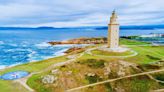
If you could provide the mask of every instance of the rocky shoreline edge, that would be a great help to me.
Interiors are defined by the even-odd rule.
[[[103,37],[98,37],[100,38],[78,38],[69,40],[61,41],[55,41],[47,42],[51,45],[55,45],[66,44],[103,44],[107,43],[107,38]]]

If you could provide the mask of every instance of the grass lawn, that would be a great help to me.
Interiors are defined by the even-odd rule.
[[[0,92],[29,92],[29,91],[20,85],[20,84],[13,81],[6,81],[0,80]]]
[[[154,78],[155,78],[160,81],[164,81],[164,72],[160,72],[162,73],[158,73],[152,74]],[[160,85],[160,89],[164,88],[164,83],[159,83]]]
[[[51,65],[59,62],[63,62],[63,61],[67,60],[66,57],[62,56],[63,57],[58,57],[45,60],[44,60],[37,62],[30,63],[16,66],[11,68],[6,69],[2,71],[0,71],[0,74],[4,74],[4,73],[13,71],[22,70],[30,72],[35,72],[40,71],[46,68]],[[17,83],[12,83],[15,81],[10,81],[0,80],[0,92],[28,92],[24,87]],[[49,91],[44,91],[47,92]]]
[[[134,40],[129,40],[121,38],[120,41],[120,45],[151,45],[151,43],[147,42],[136,41]]]
[[[162,59],[164,59],[164,47],[160,46],[154,46],[156,47],[150,46],[127,46],[130,48],[134,50],[139,53],[137,56],[132,57],[124,59],[125,61],[134,62],[138,64],[145,64],[156,61]],[[65,55],[60,57],[52,58],[51,59],[43,60],[39,62],[28,63],[26,64],[20,65],[10,68],[0,71],[0,75],[4,74],[4,73],[18,70],[22,70],[30,72],[37,72],[42,70],[56,63],[61,62],[68,60]],[[0,80],[0,92],[28,92],[26,89],[19,84],[13,81],[8,81]],[[33,88],[39,92],[51,92],[51,89],[47,89],[45,85],[44,85],[38,81],[42,75],[42,74],[36,74],[38,75],[34,75],[28,80],[27,84],[31,86]],[[107,58],[94,56],[86,54],[83,54],[85,55],[80,58],[77,60],[92,59],[99,59],[113,61],[119,59],[117,58]],[[124,39],[121,39],[121,45],[149,45],[150,43],[141,42],[137,41],[132,41]],[[119,53],[105,53],[107,55],[113,55],[113,54],[117,55]],[[122,55],[129,54],[129,52],[125,53],[121,53],[118,55]],[[97,67],[98,66],[103,64],[99,63],[100,62],[96,63]],[[101,53],[103,52],[99,52],[95,51],[94,53],[102,54]],[[95,63],[89,63],[89,65],[93,65]],[[43,72],[43,75],[47,73],[48,72],[44,73]],[[102,53],[104,54],[104,52]],[[83,69],[82,67],[81,69]]]
[[[138,77],[131,78],[127,79],[124,79],[109,83],[107,83],[103,85],[98,85],[91,87],[86,88],[75,91],[73,92],[152,92],[149,90],[155,89],[159,87],[158,83],[154,82],[156,81],[151,80],[148,78],[145,77],[147,76],[140,76]]]
[[[133,57],[126,58],[125,60],[130,62],[134,62],[140,64],[146,64],[157,61],[164,59],[164,46],[130,46],[128,47],[136,51],[137,53],[138,51],[138,55]]]
[[[119,80],[112,83],[113,88],[124,89],[125,92],[150,92],[150,90],[155,89],[159,87],[159,84],[156,82],[152,80],[151,80],[146,76],[137,76],[139,77],[134,77],[132,78]]]
[[[52,90],[47,88],[46,87],[43,83],[41,83],[40,79],[41,81],[41,76],[45,74],[36,74],[32,76],[32,78],[31,76],[27,82],[28,85],[35,90],[37,90],[37,92],[52,92]]]
[[[65,61],[68,59],[64,56],[60,56],[62,57],[51,58],[46,60],[44,60],[37,62],[29,63],[20,65],[13,67],[0,71],[0,74],[4,74],[4,73],[13,71],[22,70],[30,72],[36,72],[44,69],[53,64]]]
[[[111,56],[125,56],[133,54],[134,53],[130,51],[122,52],[111,52],[99,50],[95,50],[91,51],[92,54],[97,55]]]
[[[130,46],[128,47],[138,52],[139,54],[137,56],[129,58],[126,58],[125,60],[130,62],[134,62],[140,64],[146,64],[150,62],[154,62],[155,61],[163,58],[163,55],[164,53],[162,49],[164,48],[159,46],[160,47],[144,46]],[[157,84],[153,82],[148,79],[140,80],[142,79],[134,79],[133,81],[129,80],[131,81],[126,80],[122,82],[125,82],[120,84],[128,88],[127,90],[131,90],[135,92],[147,92],[149,91],[149,87],[152,87],[152,85],[157,85]],[[28,85],[30,86],[39,92],[52,92],[53,88],[51,88],[50,86],[42,85],[44,84],[40,83],[40,79],[43,74],[36,74],[38,75],[33,75],[28,81]],[[84,54],[83,56],[78,59],[78,60],[82,61],[81,60],[91,59],[89,60],[96,59],[100,59],[104,60],[113,61],[117,60],[119,58],[108,58],[93,56],[88,54]],[[104,86],[102,85],[87,89],[87,92],[100,92],[100,89],[102,92],[106,92],[107,90],[111,90],[111,87],[110,85]],[[120,44],[129,45],[148,45],[149,43],[140,42],[136,41],[131,41],[122,39],[124,40],[120,42],[122,43]],[[96,63],[89,62],[91,63],[87,63],[87,65],[91,66],[94,65],[98,66],[102,64],[98,62]],[[81,69],[85,70],[88,68],[76,67],[77,72],[78,70],[80,71]],[[79,76],[78,75],[78,74],[75,74],[72,78]],[[78,92],[86,92],[85,88],[84,90]],[[151,48],[154,51],[150,51]],[[130,53],[126,53],[124,54],[128,54]],[[90,78],[86,78],[89,79],[90,81]],[[121,55],[123,55],[122,52]],[[82,81],[81,79],[80,83]],[[128,86],[125,85],[128,84]],[[110,54],[111,55],[114,53]],[[74,66],[76,65],[71,65]],[[85,63],[84,61],[83,63]],[[110,88],[108,88],[109,86]]]
[[[135,45],[137,46],[132,46],[129,45],[126,47],[130,48],[135,51],[139,53],[137,54],[139,55],[131,57],[123,59],[123,60],[139,64],[147,64],[158,61],[164,59],[164,46],[139,46]],[[110,60],[114,60],[112,61],[119,59],[119,58],[106,57],[94,56],[87,54],[83,54],[85,55],[78,59],[99,59]],[[106,53],[102,51],[94,50],[96,51],[92,51],[92,53],[99,54],[101,55],[101,52],[104,56],[104,54],[107,55],[111,55],[113,54],[106,52],[108,53]],[[122,53],[120,53],[119,55],[125,55]],[[128,51],[127,53],[124,54],[130,54]],[[118,54],[119,53],[114,53],[115,55],[117,54],[118,56]]]

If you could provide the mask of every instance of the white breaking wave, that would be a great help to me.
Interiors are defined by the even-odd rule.
[[[2,65],[0,65],[0,69],[3,69],[7,67],[8,66]]]
[[[66,54],[64,52],[68,50],[68,49],[69,48],[58,51],[53,54],[56,56],[61,56]]]
[[[11,46],[17,47],[19,45],[15,44],[8,44]]]
[[[43,48],[51,46],[51,45],[45,42],[41,43],[34,45],[39,48]]]
[[[27,59],[31,62],[38,61],[33,59],[34,55],[38,52],[31,50],[30,52],[32,53],[28,54],[29,59]]]
[[[45,42],[42,43],[33,45],[31,46],[34,46],[34,51],[33,48],[23,48],[21,47],[12,49],[14,48],[12,48],[4,51],[10,53],[10,52],[14,52],[18,51],[18,52],[20,51],[27,52],[30,54],[27,54],[28,56],[27,55],[28,59],[26,59],[30,62],[36,62],[42,60],[51,58],[65,55],[65,53],[63,53],[69,49],[69,48],[74,47],[83,46],[87,46],[84,44],[71,44],[61,45],[57,45],[53,46]],[[11,67],[22,64],[24,64],[24,62],[20,62],[22,63],[18,63],[9,65],[0,65],[0,69],[3,69]],[[49,56],[43,54],[43,56],[41,51],[41,55],[39,52],[41,47],[41,49],[44,48],[43,52],[45,50],[47,52],[50,50]],[[17,59],[17,56],[12,56],[13,59]],[[9,44],[13,46],[18,46],[15,44]],[[0,41],[0,44],[4,44],[4,42]],[[38,47],[39,49],[37,49]]]
[[[58,44],[60,45],[55,45],[52,47],[71,47],[76,45],[70,44]]]
[[[31,62],[36,62],[42,60],[51,58],[61,56],[66,54],[64,52],[68,50],[68,47],[67,49],[63,49],[54,53],[53,55],[49,56],[39,56],[41,55],[37,56],[34,56],[34,54],[38,53],[34,51],[28,55],[29,59],[27,59]]]
[[[25,64],[23,63],[15,63],[17,64],[7,65],[0,65],[0,69],[10,68],[18,65]]]
[[[0,45],[4,44],[4,42],[2,41],[0,41]]]
[[[17,64],[13,64],[7,67],[12,67],[23,64],[25,63],[15,63]]]
[[[54,47],[79,47],[91,45],[92,44],[61,44],[57,45],[54,45]]]
[[[30,49],[25,49],[18,48],[14,49],[9,49],[4,52],[10,52],[23,51],[29,51],[30,53]]]

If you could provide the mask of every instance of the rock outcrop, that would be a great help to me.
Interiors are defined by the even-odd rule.
[[[42,83],[46,84],[50,84],[54,83],[57,79],[58,78],[52,75],[47,75],[42,78]]]
[[[80,38],[74,39],[63,41],[57,41],[47,42],[52,45],[63,44],[100,44],[107,43],[107,38],[102,38],[104,37],[100,38]]]

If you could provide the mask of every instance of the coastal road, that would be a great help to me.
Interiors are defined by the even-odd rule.
[[[159,89],[158,90],[154,90],[151,92],[164,92],[164,89]]]

